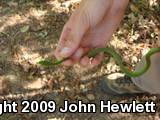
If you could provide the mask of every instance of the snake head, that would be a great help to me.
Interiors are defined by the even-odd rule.
[[[99,52],[98,48],[96,49],[91,49],[87,54],[87,55],[89,58],[94,57],[98,54],[99,54]]]

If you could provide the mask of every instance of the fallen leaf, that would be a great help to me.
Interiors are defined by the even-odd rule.
[[[20,30],[23,34],[24,33],[28,31],[30,27],[28,26],[30,25],[25,25],[27,26],[23,26]]]

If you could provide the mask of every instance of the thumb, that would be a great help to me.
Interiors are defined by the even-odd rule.
[[[85,34],[89,27],[88,22],[85,20],[88,18],[83,18],[86,16],[82,16],[84,15],[80,13],[80,15],[77,15],[76,19],[75,21],[69,20],[68,25],[67,23],[64,29],[70,29],[66,38],[64,38],[65,40],[63,44],[63,47],[61,47],[60,54],[61,57],[64,58],[69,57],[78,49],[82,39],[83,39],[84,34]],[[62,31],[65,32],[65,31],[66,30]]]

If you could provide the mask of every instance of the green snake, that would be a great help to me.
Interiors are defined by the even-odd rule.
[[[120,67],[121,71],[125,73],[127,76],[134,77],[138,77],[144,74],[149,68],[151,64],[151,56],[156,53],[160,52],[160,48],[151,48],[150,50],[144,57],[146,61],[145,63],[146,63],[140,70],[132,71],[130,70],[125,66],[121,56],[112,48],[108,47],[104,48],[97,48],[90,50],[87,54],[88,57],[90,58],[94,57],[100,53],[102,52],[105,53],[111,57],[113,57],[116,62]],[[65,59],[55,61],[55,62],[50,61],[46,60],[43,60],[38,63],[44,66],[51,66],[58,65],[62,63],[68,59],[70,58],[63,58]]]

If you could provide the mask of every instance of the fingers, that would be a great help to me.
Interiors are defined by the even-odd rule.
[[[98,55],[92,59],[91,60],[88,56],[84,56],[80,61],[80,65],[84,66],[87,67],[85,66],[92,67],[99,65],[102,61],[104,57],[103,53],[102,53]]]
[[[82,39],[84,35],[88,29],[89,25],[86,25],[89,23],[85,21],[82,13],[80,12],[78,12],[78,14],[75,18],[75,15],[74,13],[73,15],[74,17],[71,17],[70,19],[63,29],[58,46],[55,52],[55,56],[59,59],[60,59],[72,56],[77,50],[79,47]],[[76,21],[75,19],[76,17]]]
[[[72,57],[73,61],[75,62],[79,62],[81,58],[84,54],[84,52],[85,52],[83,48],[81,48],[77,49],[77,50]]]
[[[103,53],[101,53],[93,58],[89,58],[86,54],[86,56],[82,56],[87,53],[89,49],[87,48],[79,48],[70,59],[63,62],[62,64],[66,66],[72,66],[74,64],[78,63],[82,66],[85,67],[90,67],[91,68],[100,64],[102,61],[104,57]]]
[[[104,57],[103,53],[102,53],[98,55],[92,60],[91,64],[93,67],[99,65],[102,61]]]
[[[74,63],[71,59],[69,60],[67,60],[62,63],[64,66],[72,66]]]
[[[88,48],[84,48],[80,47],[81,48],[78,48],[76,52],[70,57],[70,59],[63,62],[63,65],[67,66],[71,66],[76,63],[80,63],[79,62],[85,53],[87,53],[89,49]]]
[[[63,59],[62,58],[60,55],[61,50],[63,47],[65,43],[66,39],[67,37],[68,39],[68,35],[70,32],[72,30],[64,26],[60,39],[58,43],[58,45],[54,53],[55,57],[59,60]]]
[[[70,66],[76,63],[79,63],[84,54],[88,52],[89,49],[88,48],[84,48],[80,47],[81,48],[78,48],[76,52],[72,55],[70,59],[64,62],[63,65]]]
[[[71,31],[71,22],[74,22],[76,17],[77,14],[78,16],[78,13],[79,9],[78,9],[74,12],[73,13],[70,18],[69,20],[64,26],[59,40],[58,45],[56,49],[57,56],[59,56],[60,49],[61,50],[64,46],[65,42],[69,36],[69,34]]]
[[[85,56],[80,60],[80,65],[84,66],[85,67],[89,65],[90,64],[90,60],[89,57]]]

